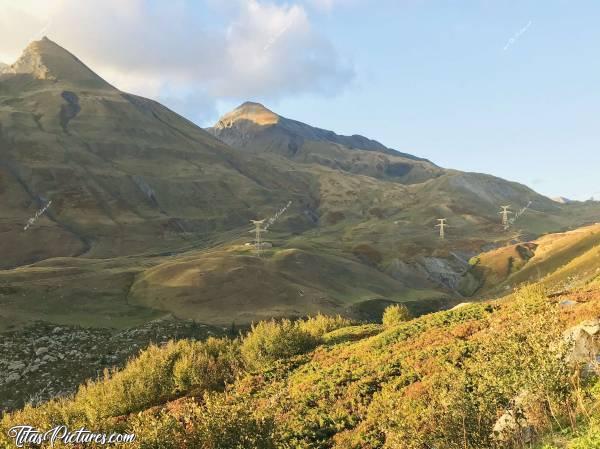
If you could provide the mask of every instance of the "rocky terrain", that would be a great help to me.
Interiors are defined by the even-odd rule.
[[[161,344],[173,339],[189,338],[194,339],[203,339],[209,336],[222,336],[226,330],[192,322],[166,319],[153,321],[141,326],[121,331],[67,326],[58,326],[43,322],[38,322],[18,331],[0,334],[0,412],[14,409],[27,404],[37,404],[54,397],[67,395],[73,393],[77,387],[87,379],[96,379],[104,376],[104,370],[122,367],[127,361],[152,344]]]

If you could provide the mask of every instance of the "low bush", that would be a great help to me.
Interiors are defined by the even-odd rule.
[[[305,353],[315,348],[320,340],[302,326],[302,322],[295,322],[285,319],[280,321],[273,320],[261,322],[253,326],[250,332],[243,340],[241,346],[241,353],[244,361],[250,369],[257,369],[263,366],[268,365],[277,360]]]
[[[386,308],[383,315],[382,320],[384,327],[389,327],[397,325],[403,322],[408,321],[412,318],[410,313],[407,307],[401,304],[396,304]]]
[[[234,400],[229,396],[205,393],[200,404],[192,400],[180,401],[158,411],[140,413],[130,420],[128,431],[136,435],[136,440],[130,449],[196,449],[276,449],[273,419],[254,415],[254,410],[241,400]]]
[[[240,365],[239,357],[237,353],[236,343],[226,339],[210,338],[203,342],[184,340],[169,343],[161,347],[153,345],[148,348],[122,370],[112,372],[106,371],[104,381],[90,382],[79,389],[74,401],[81,406],[90,419],[119,415],[143,409],[166,400],[175,395],[185,394],[191,391],[222,390],[227,382],[232,381]]]
[[[299,322],[300,329],[306,331],[315,337],[320,338],[325,334],[341,328],[347,327],[353,325],[352,321],[339,315],[335,316],[327,316],[319,313],[315,316]]]
[[[436,312],[403,323],[404,315],[391,308],[385,321],[389,328],[379,324],[349,326],[344,318],[319,316],[294,322],[288,320],[263,322],[253,327],[244,340],[208,340],[203,343],[185,341],[148,349],[120,372],[107,373],[106,379],[88,384],[72,398],[55,400],[6,415],[0,422],[0,448],[13,447],[6,430],[23,422],[45,430],[62,423],[74,429],[84,426],[99,431],[135,432],[136,438],[130,449],[239,449],[243,448],[420,449],[512,449],[528,447],[539,449],[590,449],[598,447],[600,414],[600,383],[595,377],[580,383],[579,371],[566,362],[569,349],[562,332],[574,322],[600,315],[600,296],[572,309],[559,308],[540,286],[533,285],[500,301],[470,304],[455,310]],[[534,440],[526,443],[520,429],[494,432],[498,419],[509,412],[527,421],[522,426]],[[308,356],[297,356],[313,349],[318,342],[326,343]],[[556,439],[547,434],[560,432]]]

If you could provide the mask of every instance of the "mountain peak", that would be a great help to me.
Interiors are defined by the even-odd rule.
[[[278,115],[261,104],[254,102],[245,102],[233,110],[223,115],[213,127],[206,128],[208,132],[227,144],[235,148],[256,153],[274,153],[296,161],[318,164],[353,173],[358,173],[379,178],[401,179],[406,183],[420,182],[443,173],[443,170],[427,160],[391,149],[376,141],[360,135],[339,135],[332,131],[312,126],[305,123]]]
[[[247,101],[242,104],[229,113],[227,113],[221,117],[215,126],[218,129],[230,128],[234,123],[242,120],[251,122],[257,125],[264,126],[274,125],[278,123],[281,117],[260,103]]]
[[[110,85],[90,69],[75,56],[45,36],[40,40],[31,42],[25,49],[22,54],[16,62],[10,66],[4,69],[4,73],[21,74],[28,74],[39,80],[60,81],[71,82],[79,84],[85,84],[90,87],[110,87]]]

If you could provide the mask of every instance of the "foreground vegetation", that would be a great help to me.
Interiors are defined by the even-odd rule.
[[[120,371],[106,371],[103,378],[83,385],[75,395],[3,416],[0,426],[0,446],[13,447],[5,435],[11,426],[26,423],[45,430],[60,424],[108,432],[135,432],[136,439],[131,448],[203,448],[207,449],[262,448],[405,448],[409,449],[526,447],[579,449],[600,447],[600,385],[593,374],[582,379],[576,366],[566,362],[570,349],[563,339],[563,329],[600,314],[600,295],[590,283],[588,299],[570,308],[559,307],[557,298],[549,299],[541,286],[534,285],[498,302],[472,304],[410,320],[403,308],[389,308],[384,325],[350,323],[347,319],[321,316],[301,321],[273,321],[256,324],[246,336],[233,339],[183,340],[149,348]],[[505,429],[496,429],[502,415],[512,417]]]

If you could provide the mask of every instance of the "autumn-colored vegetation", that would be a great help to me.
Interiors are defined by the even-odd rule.
[[[104,378],[85,385],[73,396],[5,415],[0,423],[0,444],[11,447],[5,431],[20,422],[46,429],[58,424],[108,431],[135,432],[136,440],[129,448],[161,448],[248,449],[253,448],[416,449],[439,448],[472,449],[522,447],[583,449],[597,447],[600,428],[600,384],[593,375],[581,380],[576,367],[565,362],[569,348],[562,336],[566,326],[600,315],[600,295],[592,295],[576,308],[564,309],[539,286],[531,286],[504,300],[468,305],[410,320],[402,308],[394,305],[385,313],[385,325],[351,323],[344,319],[318,316],[309,320],[260,322],[241,338],[172,342],[162,347],[152,346],[119,372],[106,372]],[[527,417],[528,433],[518,432],[502,438],[492,430],[499,417],[508,412]]]

